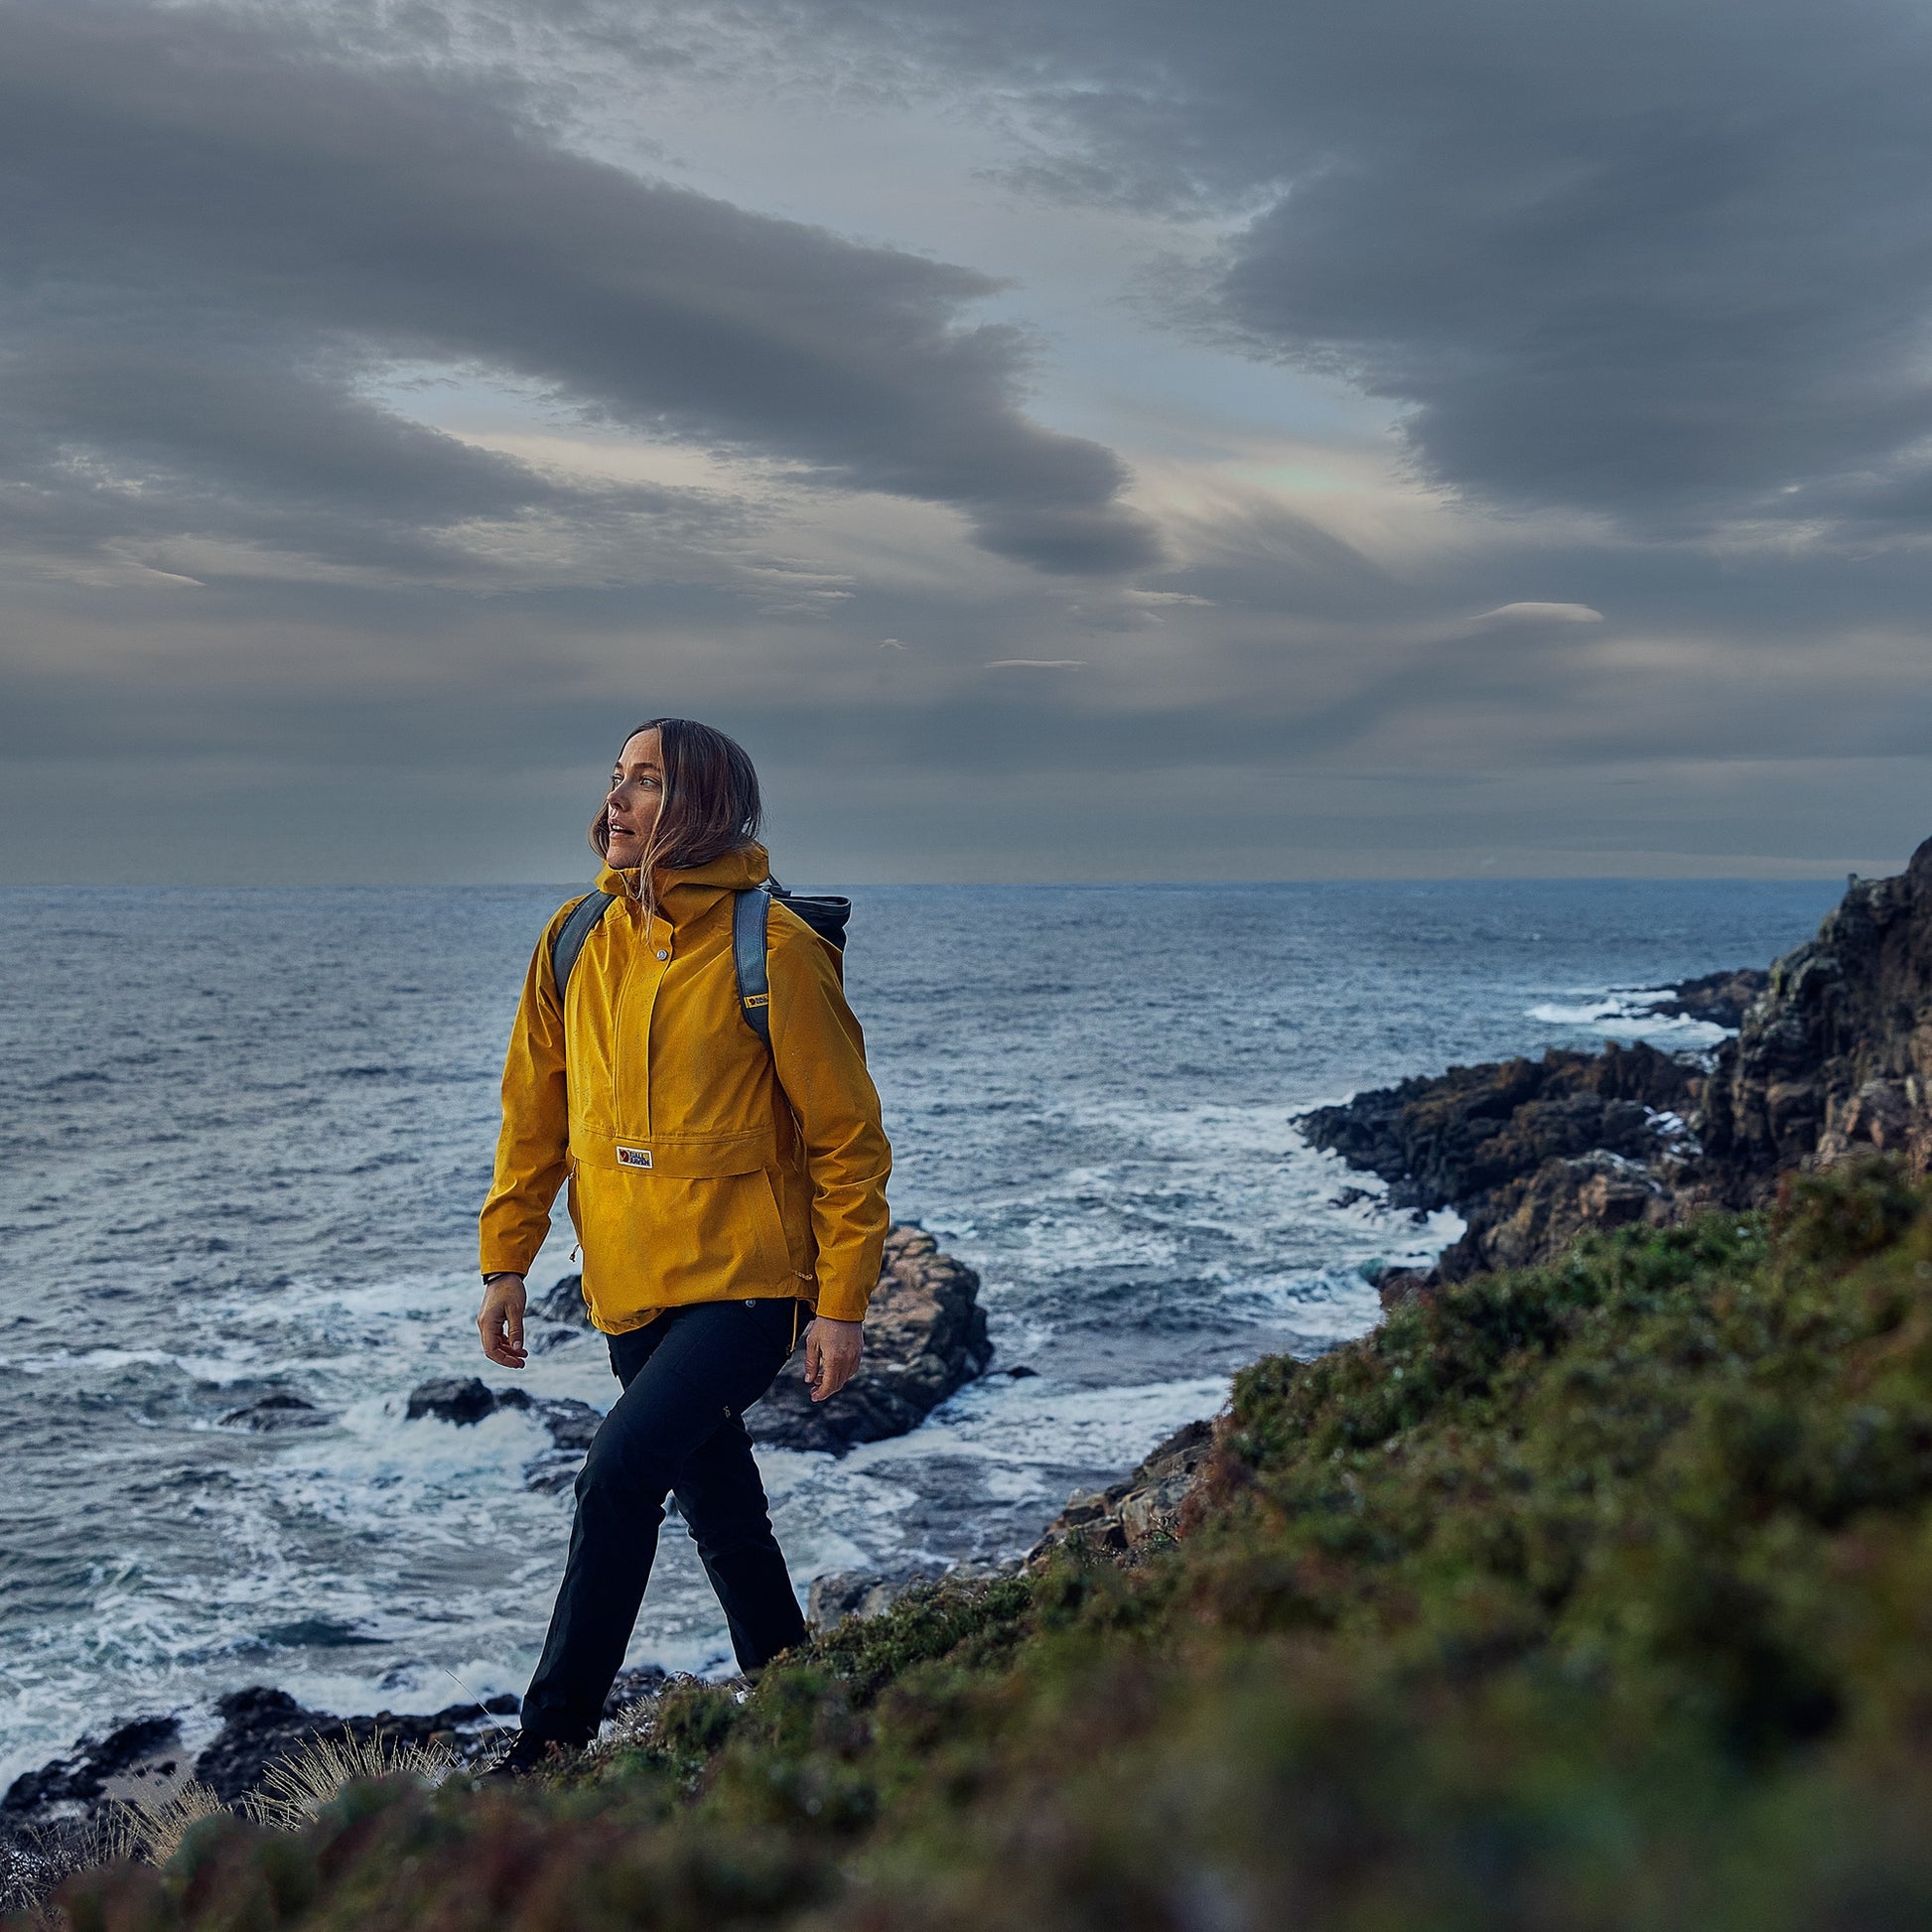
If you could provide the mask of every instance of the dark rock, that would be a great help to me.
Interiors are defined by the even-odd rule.
[[[1391,1203],[1425,1209],[1453,1205],[1468,1225],[1432,1271],[1388,1270],[1377,1285],[1385,1308],[1446,1280],[1553,1259],[1584,1230],[1669,1223],[1713,1204],[1743,1208],[1767,1200],[1782,1173],[1875,1152],[1898,1156],[1915,1175],[1932,1171],[1932,841],[1925,842],[1899,878],[1853,882],[1816,936],[1762,972],[1737,970],[1687,981],[1654,1010],[1738,1026],[1707,1070],[1640,1044],[1592,1054],[1559,1051],[1410,1080],[1303,1117],[1309,1139],[1388,1180]]]
[[[581,1455],[587,1451],[604,1417],[592,1405],[573,1398],[537,1398],[533,1405],[540,1421],[548,1431],[556,1449]]]
[[[1415,1268],[1390,1266],[1382,1269],[1372,1278],[1380,1304],[1385,1312],[1420,1295],[1427,1295],[1440,1285],[1441,1277],[1435,1268]]]
[[[1489,1190],[1531,1175],[1551,1160],[1569,1160],[1601,1150],[1643,1163],[1661,1153],[1659,1119],[1680,1119],[1701,1092],[1701,1070],[1640,1042],[1595,1053],[1552,1048],[1539,1061],[1522,1058],[1470,1067],[1454,1066],[1440,1076],[1416,1077],[1305,1115],[1299,1123],[1312,1145],[1333,1150],[1352,1166],[1377,1173],[1389,1183],[1391,1204],[1426,1211],[1451,1205],[1463,1212]]]
[[[810,1587],[806,1616],[810,1627],[827,1630],[849,1616],[878,1616],[919,1585],[935,1583],[949,1572],[945,1563],[923,1559],[883,1571],[837,1572],[814,1578]]]
[[[409,1394],[405,1417],[411,1420],[431,1418],[462,1426],[474,1425],[499,1410],[528,1410],[533,1400],[520,1388],[493,1390],[477,1377],[458,1378],[454,1377],[425,1381]]]
[[[1920,845],[1902,876],[1854,882],[1814,938],[1773,964],[1767,988],[1744,1014],[1738,1037],[1721,1047],[1695,1126],[1704,1149],[1703,1171],[1716,1197],[1736,1206],[1765,1199],[1780,1173],[1799,1167],[1827,1167],[1859,1153],[1899,1155],[1914,1174],[1932,1169],[1932,843]]]
[[[124,1776],[180,1746],[180,1722],[170,1715],[138,1719],[122,1725],[98,1739],[82,1738],[69,1755],[18,1776],[0,1799],[0,1816],[29,1819],[50,1818],[75,1806],[90,1811],[102,1800],[108,1780]]]
[[[1213,1447],[1213,1425],[1205,1420],[1187,1424],[1157,1446],[1129,1476],[1104,1490],[1074,1496],[1027,1557],[1026,1569],[1036,1570],[1076,1531],[1089,1549],[1118,1556],[1131,1555],[1154,1539],[1176,1537],[1182,1527],[1181,1509],[1198,1484]]]
[[[562,1278],[541,1298],[528,1306],[526,1312],[531,1317],[589,1330],[593,1327],[582,1292],[582,1274],[571,1274]]]
[[[587,1403],[571,1398],[536,1398],[531,1406],[552,1437],[552,1449],[526,1465],[524,1475],[525,1488],[552,1494],[572,1486],[602,1419],[601,1413]]]
[[[330,1420],[328,1415],[307,1399],[289,1392],[275,1392],[224,1414],[221,1419],[223,1426],[238,1426],[261,1432],[321,1426]]]
[[[889,1232],[878,1286],[865,1322],[866,1351],[854,1380],[823,1404],[814,1403],[803,1380],[802,1349],[787,1363],[770,1392],[748,1411],[745,1421],[756,1442],[788,1449],[841,1451],[856,1444],[905,1434],[959,1387],[985,1373],[993,1353],[984,1312],[977,1304],[978,1277],[970,1268],[939,1252],[935,1240],[913,1224],[899,1224]]]
[[[1750,968],[1722,971],[1680,982],[1670,997],[1650,1009],[1660,1017],[1679,1017],[1701,1020],[1733,1031],[1739,1028],[1747,1008],[1768,986],[1771,974],[1763,969]]]
[[[223,1727],[196,1761],[194,1774],[231,1804],[257,1786],[268,1765],[317,1739],[367,1738],[378,1732],[395,1742],[423,1744],[434,1736],[462,1747],[466,1740],[481,1749],[495,1729],[491,1717],[513,1715],[520,1705],[513,1696],[497,1696],[481,1705],[469,1701],[428,1715],[383,1713],[346,1719],[303,1708],[285,1692],[267,1687],[254,1687],[224,1696],[215,1706]]]
[[[1028,1379],[1036,1379],[1040,1372],[1029,1365],[1019,1364],[1000,1371],[1013,1380]]]
[[[627,1708],[660,1692],[670,1681],[668,1674],[657,1665],[632,1666],[620,1672],[604,1704],[601,1718],[606,1721],[617,1718]]]
[[[1466,1232],[1438,1258],[1436,1271],[1442,1280],[1456,1281],[1478,1273],[1535,1265],[1562,1253],[1586,1230],[1608,1230],[1640,1222],[1661,1226],[1676,1218],[1683,1202],[1679,1190],[1643,1164],[1600,1150],[1574,1159],[1545,1162],[1532,1175],[1514,1177],[1468,1208]]]
[[[347,1719],[305,1709],[282,1690],[257,1686],[231,1693],[216,1702],[221,1729],[195,1761],[191,1772],[230,1804],[255,1788],[268,1765],[316,1738],[381,1735],[400,1742],[424,1743],[436,1735],[466,1758],[483,1749],[498,1719],[516,1714],[521,1701],[508,1694],[448,1707],[431,1715],[382,1713]],[[16,1778],[0,1804],[0,1853],[32,1844],[16,1835],[22,1826],[44,1834],[64,1821],[104,1817],[110,1800],[140,1791],[143,1779],[153,1777],[157,1789],[176,1782],[183,1768],[180,1720],[167,1716],[144,1718],[122,1725],[100,1739],[83,1738],[69,1755]]]

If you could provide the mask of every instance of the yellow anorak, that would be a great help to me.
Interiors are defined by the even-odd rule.
[[[604,868],[598,885],[618,897],[590,933],[567,981],[566,1010],[560,1012],[549,947],[572,906],[561,907],[535,947],[506,1056],[494,1180],[481,1216],[483,1272],[527,1272],[544,1241],[557,1189],[568,1181],[570,1212],[581,1242],[584,1292],[594,1323],[609,1333],[636,1328],[667,1308],[738,1298],[798,1297],[832,1319],[861,1319],[878,1278],[888,1219],[885,1191],[891,1158],[859,1025],[843,996],[837,953],[785,906],[771,906],[767,938],[770,1049],[753,1033],[740,1012],[732,952],[733,893],[768,878],[766,853],[755,844],[698,869],[659,874],[659,913],[647,919],[636,894],[636,875]]]

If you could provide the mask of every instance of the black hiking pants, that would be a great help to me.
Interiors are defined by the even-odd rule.
[[[612,1365],[624,1390],[599,1428],[576,1485],[576,1510],[566,1569],[542,1653],[522,1710],[524,1733],[577,1746],[594,1736],[641,1605],[669,1493],[674,1495],[725,1611],[736,1658],[749,1671],[802,1640],[805,1626],[771,1528],[766,1499],[741,1413],[766,1391],[790,1354],[800,1311],[795,1301],[776,1299],[699,1304],[667,1311],[641,1328],[609,1338]]]

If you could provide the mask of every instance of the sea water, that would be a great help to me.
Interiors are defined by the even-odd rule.
[[[221,1691],[264,1681],[336,1711],[429,1709],[523,1686],[541,1638],[568,1535],[570,1495],[528,1491],[522,1472],[547,1440],[514,1412],[466,1428],[404,1417],[407,1392],[425,1377],[466,1374],[607,1406],[616,1392],[599,1338],[554,1330],[521,1378],[482,1361],[476,1338],[475,1215],[490,1173],[499,1059],[529,950],[561,891],[14,890],[0,894],[0,1247],[6,1311],[0,1428],[0,1780],[119,1716],[179,1710],[193,1739]],[[1712,1029],[1644,1019],[1620,992],[1770,958],[1807,935],[1836,894],[1823,883],[1496,883],[858,890],[847,968],[897,1151],[892,1205],[981,1272],[996,1366],[908,1437],[832,1455],[760,1452],[778,1531],[801,1592],[817,1573],[1021,1553],[1073,1491],[1115,1478],[1173,1427],[1218,1408],[1234,1368],[1268,1351],[1319,1352],[1374,1322],[1373,1263],[1426,1260],[1459,1225],[1386,1209],[1379,1185],[1304,1144],[1298,1113],[1416,1071],[1614,1035],[1697,1048]],[[630,1657],[682,1670],[727,1668],[723,1622],[684,1534],[671,1522]],[[260,1434],[225,1418],[278,1392],[316,1405],[315,1426]],[[539,1292],[572,1266],[562,1217],[531,1279]]]

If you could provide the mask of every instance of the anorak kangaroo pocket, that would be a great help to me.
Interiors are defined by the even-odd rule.
[[[796,1281],[784,1221],[769,1173],[777,1161],[770,1135],[762,1134],[700,1140],[630,1139],[586,1135],[574,1141],[576,1218],[582,1244],[585,1294],[602,1326],[624,1327],[645,1311],[701,1301],[794,1293]]]

